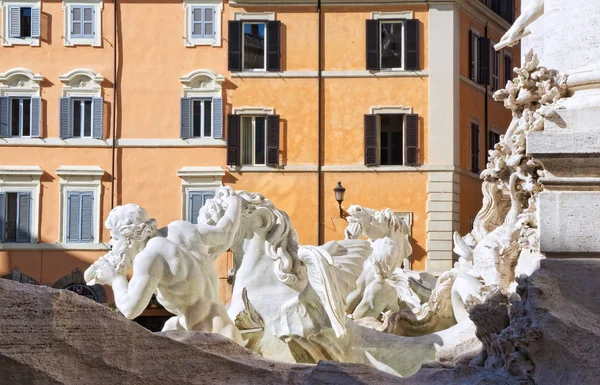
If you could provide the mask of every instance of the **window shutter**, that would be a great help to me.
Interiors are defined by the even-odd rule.
[[[404,70],[419,70],[419,21],[415,19],[406,19],[404,25],[404,38],[405,42],[404,57]]]
[[[187,98],[181,98],[180,103],[180,137],[183,139],[187,139],[191,137],[191,99]]]
[[[491,47],[490,38],[480,37],[479,40],[479,64],[480,66],[478,83],[484,85],[490,85],[490,49]]]
[[[405,133],[406,143],[406,165],[418,165],[418,155],[419,121],[417,114],[407,114],[405,117],[406,129]]]
[[[93,119],[92,134],[93,138],[101,139],[103,136],[103,97],[93,97],[92,102]]]
[[[3,242],[5,238],[5,226],[6,210],[5,212],[6,206],[6,197],[5,193],[0,193],[0,242]]]
[[[213,124],[213,138],[217,139],[221,139],[223,136],[223,106],[221,97],[216,97],[212,99],[212,104],[213,112],[212,110]]]
[[[378,140],[377,115],[364,115],[364,162],[366,166],[377,166],[377,154],[378,148],[377,144]]]
[[[474,63],[473,50],[473,31],[469,30],[468,48],[469,52],[469,78],[472,79],[476,80],[478,79],[474,79]]]
[[[40,137],[41,115],[41,101],[40,97],[32,97],[31,100],[31,137]]]
[[[67,192],[67,223],[66,238],[67,242],[80,242],[80,236],[79,232],[81,199],[81,194],[78,192]]]
[[[366,69],[373,71],[380,69],[379,50],[380,45],[379,20],[372,20],[368,19],[366,22]]]
[[[10,18],[9,25],[10,33],[10,37],[20,37],[20,7],[10,7]]]
[[[35,38],[39,38],[40,36],[40,29],[41,15],[40,8],[32,8],[31,11],[31,37]]]
[[[240,115],[228,115],[228,126],[227,149],[227,164],[233,166],[240,166],[240,156],[241,134],[240,129],[241,119]]]
[[[267,24],[267,71],[275,72],[280,71],[280,51],[281,37],[280,33],[281,21],[268,21]]]
[[[268,115],[266,119],[267,129],[267,160],[266,162],[267,166],[275,167],[279,167],[279,153],[280,131],[280,115]]]
[[[17,228],[16,241],[25,243],[30,242],[30,201],[31,193],[18,193],[17,197],[18,199],[18,209]]]
[[[479,126],[473,122],[471,125],[471,158],[472,156],[471,165],[471,171],[475,173],[479,173]]]
[[[228,34],[229,38],[228,53],[228,71],[242,71],[242,21],[228,21]]]
[[[71,99],[68,97],[60,97],[60,110],[59,117],[60,121],[59,125],[60,133],[60,138],[67,138],[71,137]]]
[[[201,192],[189,192],[188,211],[188,221],[194,224],[198,224],[198,218],[199,212],[204,202],[204,194]]]
[[[93,192],[85,192],[80,194],[81,200],[80,225],[80,242],[93,242]]]
[[[10,135],[9,124],[9,108],[10,104],[9,101],[9,97],[0,97],[0,137],[7,137]]]

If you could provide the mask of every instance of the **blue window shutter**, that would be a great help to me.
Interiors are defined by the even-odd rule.
[[[18,199],[17,230],[16,241],[18,242],[27,243],[31,241],[30,235],[30,231],[31,193],[18,193],[17,197]]]
[[[67,97],[60,97],[60,110],[59,115],[60,123],[59,121],[60,133],[60,138],[67,138],[71,137],[71,98]]]
[[[80,224],[81,197],[81,193],[77,192],[67,192],[67,215],[66,238],[67,242],[80,242],[80,236],[79,232],[80,228],[79,224]]]
[[[10,7],[10,19],[9,21],[10,37],[20,37],[20,7]]]
[[[194,224],[198,223],[197,219],[198,219],[199,212],[204,202],[204,192],[189,192],[188,213],[188,221]]]
[[[202,205],[204,206],[208,200],[214,198],[215,195],[214,192],[205,192],[203,196],[203,200]]]
[[[41,115],[41,97],[32,97],[31,100],[31,137],[40,137]]]
[[[204,37],[204,7],[198,6],[192,7],[191,14],[191,33],[192,37],[196,38],[200,38]],[[193,33],[198,28],[195,28],[198,24],[199,26],[200,33]],[[199,17],[195,16],[199,15]]]
[[[92,98],[93,123],[92,132],[93,138],[101,139],[103,132],[103,98],[99,97]]]
[[[4,193],[0,193],[0,242],[3,242],[5,238],[5,226],[6,210],[5,212],[6,206],[6,196]]]
[[[70,34],[72,38],[77,38],[82,37],[83,29],[83,21],[82,23],[83,14],[82,16],[83,11],[81,6],[72,6],[71,11]],[[77,18],[75,17],[76,11],[78,11],[79,17]],[[78,27],[77,29],[78,31],[77,33],[75,30],[75,25],[79,26]]]
[[[93,192],[84,192],[80,194],[81,198],[81,203],[80,226],[80,242],[93,242]]]
[[[204,37],[206,38],[210,38],[215,36],[215,21],[216,13],[215,9],[217,9],[213,6],[207,6],[209,7],[204,7],[203,12],[203,17],[202,15],[204,22],[203,29]],[[211,20],[207,20],[206,15],[207,13],[212,15],[212,19]],[[207,33],[207,27],[210,25],[212,33]]]
[[[221,97],[216,97],[212,99],[213,114],[212,112],[213,120],[213,138],[217,139],[221,139],[223,136],[223,103]]]
[[[180,138],[186,139],[191,137],[191,99],[187,98],[181,98],[181,110],[180,133]]]
[[[40,8],[32,8],[31,11],[31,37],[37,38],[41,37],[40,36],[41,11]]]
[[[9,108],[10,104],[9,101],[9,97],[0,97],[0,137],[7,137],[10,135],[9,124]]]

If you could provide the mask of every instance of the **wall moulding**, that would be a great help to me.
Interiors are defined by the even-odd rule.
[[[28,95],[39,96],[40,92],[40,87],[39,83],[45,78],[41,75],[37,74],[26,68],[14,68],[0,74],[0,96],[7,96]]]

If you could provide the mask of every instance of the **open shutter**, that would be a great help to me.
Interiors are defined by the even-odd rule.
[[[406,19],[404,25],[404,38],[405,42],[404,59],[404,70],[419,70],[419,21],[415,19]]]
[[[472,123],[471,126],[471,171],[478,174],[479,170],[479,125]]]
[[[198,224],[198,218],[199,212],[204,202],[204,192],[189,192],[188,211],[188,221],[194,224]]]
[[[18,199],[18,207],[17,228],[16,241],[24,243],[30,242],[30,207],[31,193],[18,193],[17,197]]]
[[[227,164],[233,166],[240,166],[240,156],[241,134],[240,129],[241,119],[240,115],[228,115],[228,126],[227,149]]]
[[[180,138],[186,139],[191,137],[191,99],[187,98],[180,98]]]
[[[372,20],[368,19],[366,22],[366,69],[374,71],[380,69],[379,56],[380,39],[379,26],[379,20]]]
[[[281,41],[280,37],[280,33],[281,21],[267,21],[267,71],[274,71],[272,72],[280,71],[280,45]]]
[[[60,138],[69,138],[71,135],[71,101],[69,97],[60,97],[60,110],[59,115],[60,123],[59,121],[60,133]]]
[[[9,97],[0,97],[0,137],[7,137],[10,135],[9,126]]]
[[[228,34],[229,38],[228,51],[228,71],[242,71],[242,21],[228,21]]]
[[[101,139],[103,135],[103,98],[99,97],[94,97],[92,100],[93,122],[92,133],[93,138]]]
[[[0,193],[0,242],[3,242],[5,238],[5,232],[6,204],[6,197],[5,193]]]
[[[267,129],[267,160],[266,162],[267,166],[275,167],[279,166],[279,153],[280,131],[280,119],[279,115],[268,115],[266,119]]]
[[[40,8],[32,8],[31,11],[31,37],[35,38],[39,38],[40,36],[40,29],[41,15]]]
[[[377,115],[364,115],[364,162],[366,166],[377,166],[377,153],[378,149],[377,144],[378,140]]]
[[[406,141],[406,165],[418,165],[418,154],[419,120],[417,114],[407,114],[405,117],[406,129],[406,133],[405,137]]]
[[[474,63],[473,65],[475,59],[473,56],[473,31],[469,30],[468,48],[469,52],[469,78],[472,79],[477,80],[474,76],[475,74],[473,73],[475,68]]]
[[[41,115],[41,97],[32,97],[31,100],[31,137],[40,137]]]
[[[80,242],[93,242],[93,192],[85,192],[80,194],[81,200],[80,223]]]
[[[77,192],[67,192],[67,211],[66,238],[67,242],[80,242],[80,233],[79,233],[81,202],[81,193]]]
[[[20,7],[10,7],[10,22],[9,20],[10,37],[20,37]]]
[[[490,57],[491,47],[490,38],[480,37],[479,40],[479,76],[478,83],[484,85],[490,85]]]
[[[212,104],[213,112],[212,110],[213,122],[213,138],[217,139],[221,139],[223,136],[223,105],[222,98],[218,97],[212,98]]]

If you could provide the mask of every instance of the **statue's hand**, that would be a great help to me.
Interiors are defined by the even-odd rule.
[[[101,263],[105,261],[97,261],[84,272],[84,278],[87,284],[91,286],[96,284],[113,286],[112,285],[114,278],[118,273],[115,268],[105,263]]]

